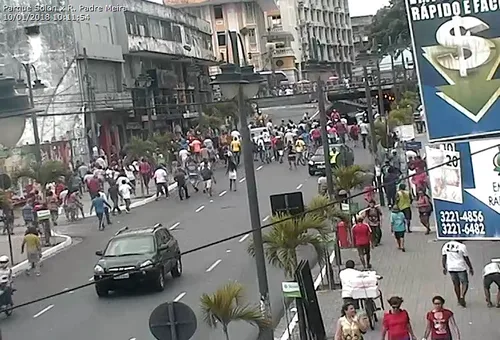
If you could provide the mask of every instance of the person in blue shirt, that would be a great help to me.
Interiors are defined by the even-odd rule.
[[[405,251],[404,237],[406,229],[406,221],[404,213],[400,211],[401,210],[395,204],[392,209],[391,216],[390,215],[391,232],[393,233],[396,240],[397,246],[402,252],[406,252]]]
[[[92,214],[92,211],[95,210],[97,218],[98,218],[98,226],[99,230],[104,230],[104,223],[103,219],[105,211],[105,207],[106,207],[110,210],[112,209],[108,202],[102,197],[101,196],[97,196],[92,199],[92,201],[90,209],[90,214]]]

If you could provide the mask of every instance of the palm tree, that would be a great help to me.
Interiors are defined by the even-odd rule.
[[[345,190],[349,197],[352,190],[357,188],[361,188],[366,182],[366,175],[362,168],[358,165],[354,165],[350,166],[341,166],[333,169],[333,176],[334,184],[338,190]]]
[[[332,222],[341,221],[339,220],[345,221],[349,221],[349,215],[342,211],[337,208],[328,197],[322,195],[318,195],[313,198],[307,206],[307,210],[312,212],[308,213],[311,214],[316,215],[320,218],[324,218]]]
[[[61,177],[65,177],[69,172],[68,168],[61,162],[53,160],[49,160],[41,163],[32,163],[28,166],[19,170],[14,173],[14,179],[17,180],[21,178],[28,178],[33,180],[40,184],[44,189],[48,183],[57,182]],[[42,196],[44,193],[42,190]]]
[[[324,239],[329,232],[328,227],[325,222],[325,217],[313,214],[307,214],[301,218],[294,218],[289,214],[282,214],[271,217],[274,224],[268,232],[262,235],[264,250],[267,260],[274,266],[284,270],[286,276],[292,278],[298,263],[296,250],[301,246],[312,246],[314,249],[320,262],[322,262],[322,255],[324,252]],[[247,248],[250,255],[255,256],[255,246],[252,241]]]
[[[157,146],[155,142],[150,140],[144,140],[141,138],[133,136],[129,142],[125,147],[126,152],[129,157],[133,159],[138,159],[143,158],[152,159],[154,151],[155,151]]]
[[[226,340],[229,340],[228,325],[234,321],[244,321],[259,328],[259,332],[270,326],[270,321],[263,314],[259,306],[250,304],[244,302],[244,286],[237,282],[230,282],[219,288],[213,294],[203,294],[200,299],[202,312],[204,316],[204,320],[209,327],[216,328],[220,324],[224,333]]]

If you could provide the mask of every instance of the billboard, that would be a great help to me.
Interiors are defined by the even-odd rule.
[[[425,108],[429,141],[433,142],[453,140],[464,140],[472,136],[500,133],[500,115],[494,113],[500,111],[500,76],[498,69],[500,62],[500,24],[497,2],[461,0],[422,1],[418,0],[406,0],[407,9],[416,60],[422,100]]]
[[[452,148],[438,149],[426,147],[428,167],[432,168],[439,164],[448,163],[447,165],[429,171],[429,177],[436,215],[437,237],[443,239],[500,239],[500,183],[500,139],[483,139],[465,143],[455,143]]]

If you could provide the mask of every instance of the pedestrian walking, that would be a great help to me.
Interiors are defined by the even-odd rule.
[[[98,219],[98,230],[104,230],[105,226],[104,225],[104,219],[103,221],[105,210],[105,206],[109,206],[108,207],[110,210],[111,208],[107,202],[99,195],[98,195],[92,199],[90,210],[90,214],[92,214],[93,210],[95,210],[97,219]]]
[[[111,211],[112,215],[115,216],[117,211],[119,215],[120,213],[121,215],[121,211],[119,207],[119,202],[120,194],[118,188],[118,184],[114,181],[112,181],[108,189],[108,196],[112,203],[113,203],[113,207]]]
[[[380,208],[376,206],[376,202],[370,199],[368,208],[365,212],[364,216],[368,223],[368,224],[372,231],[372,241],[374,246],[378,246],[380,244],[382,237],[381,220],[382,222],[382,212]]]
[[[391,208],[395,203],[397,188],[397,182],[399,178],[398,170],[391,166],[389,166],[387,172],[383,177],[383,183],[385,194],[386,194],[387,202],[388,207]]]
[[[402,297],[394,296],[387,300],[391,308],[390,310],[385,312],[384,315],[382,325],[382,340],[411,340],[409,339],[415,340],[417,339],[414,333],[411,323],[409,315],[407,311],[401,308],[403,301]]]
[[[361,136],[363,148],[366,149],[367,145],[368,136],[369,132],[369,126],[368,122],[364,121],[359,124],[359,128]]]
[[[122,180],[122,181],[119,185],[118,189],[119,193],[123,200],[125,204],[125,209],[126,213],[129,213],[131,209],[130,207],[131,203],[131,199],[132,189],[131,185],[125,180]]]
[[[449,272],[458,302],[462,307],[466,307],[465,297],[468,290],[469,280],[467,270],[467,268],[472,276],[474,272],[465,244],[461,241],[456,241],[452,240],[444,244],[442,248],[442,258],[443,274],[445,275]]]
[[[56,227],[59,214],[59,201],[58,197],[54,194],[55,193],[51,190],[47,192],[46,202],[49,212],[50,210],[50,215],[52,222]]]
[[[405,243],[404,239],[406,228],[406,220],[405,216],[399,209],[396,204],[392,209],[390,220],[391,227],[391,231],[395,238],[398,249],[405,253]]]
[[[178,167],[175,173],[174,178],[174,179],[177,183],[179,199],[182,201],[185,197],[185,199],[189,199],[190,197],[188,193],[188,190],[186,180],[186,173],[182,167]]]
[[[371,269],[371,259],[372,231],[368,224],[364,223],[364,217],[358,217],[355,225],[352,229],[353,242],[358,251],[359,258],[364,269]]]
[[[337,322],[336,330],[334,340],[363,340],[363,334],[365,334],[369,326],[369,322],[366,315],[362,315],[358,316],[356,312],[356,308],[352,302],[348,302],[342,306],[341,316]]]
[[[434,296],[432,299],[433,309],[427,313],[426,318],[427,324],[423,339],[424,340],[461,340],[460,332],[455,320],[453,312],[451,310],[444,308],[445,300],[442,296]],[[454,333],[454,338],[452,335]]]
[[[164,194],[166,198],[169,198],[168,181],[168,174],[164,167],[160,166],[155,170],[153,177],[155,181],[156,185],[156,196],[155,200],[157,201],[162,194]]]
[[[203,193],[207,193],[211,198],[212,195],[212,186],[213,182],[215,185],[215,180],[213,172],[208,162],[209,161],[206,161],[202,163],[200,171],[200,174],[204,184],[203,191]]]
[[[230,160],[227,167],[226,174],[228,175],[229,183],[229,190],[232,191],[234,190],[235,191],[237,190],[236,186],[237,176],[237,166],[235,162],[231,160]]]
[[[399,189],[396,194],[396,201],[395,203],[400,211],[404,214],[405,220],[406,229],[408,233],[411,233],[411,222],[412,218],[411,203],[411,198],[410,194],[408,190],[406,190],[406,185],[403,183],[401,183],[398,188]]]
[[[497,262],[493,262],[493,260],[483,268],[483,284],[486,302],[488,307],[493,307],[493,304],[491,300],[490,291],[491,286],[494,282],[496,284],[498,292],[497,291],[496,307],[500,309],[500,264]]]
[[[31,270],[34,270],[36,276],[40,276],[40,262],[42,251],[42,247],[40,237],[38,236],[38,232],[35,227],[31,226],[27,229],[21,245],[21,255],[26,250],[27,259],[29,266],[26,272],[29,276],[31,274]]]
[[[419,212],[419,216],[421,224],[426,228],[426,235],[430,234],[430,215],[432,214],[433,210],[433,206],[431,200],[427,194],[422,190],[418,190],[417,195],[417,207]]]
[[[110,209],[109,207],[111,206],[108,201],[106,194],[105,194],[103,189],[102,188],[99,192],[100,197],[104,199],[103,200],[108,204],[105,204],[104,209],[104,217],[105,215],[107,225],[111,225],[112,223],[110,217]]]

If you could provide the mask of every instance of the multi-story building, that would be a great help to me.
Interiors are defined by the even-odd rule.
[[[371,47],[370,32],[370,28],[369,28],[372,23],[374,15],[367,15],[361,16],[351,17],[351,20],[353,39],[355,55],[361,51],[363,51]]]
[[[253,64],[256,70],[260,70],[271,67],[268,56],[269,51],[266,46],[266,25],[264,11],[270,11],[278,8],[273,0],[164,0],[166,4],[181,8],[185,11],[210,22],[213,33],[213,51],[218,61],[228,61],[232,62],[230,43],[227,32],[230,31],[235,31],[241,34],[246,55],[239,58],[246,57],[249,63]],[[215,73],[219,72],[218,67],[211,68],[211,73]]]
[[[151,110],[156,129],[165,129],[199,111],[193,102],[203,102],[210,97],[208,66],[216,62],[212,52],[212,30],[208,22],[179,10],[160,4],[138,0],[101,0],[97,3],[90,0],[69,0],[68,4],[79,10],[73,14],[83,16],[83,20],[66,20],[39,22],[1,22],[0,42],[4,45],[4,74],[11,75],[20,80],[27,79],[20,62],[30,62],[34,68],[33,79],[39,79],[46,85],[45,89],[35,91],[35,106],[42,111],[38,120],[39,134],[42,142],[72,139],[74,159],[86,159],[90,157],[89,147],[103,149],[108,155],[121,149],[131,135],[146,133],[148,125],[146,108]],[[19,54],[20,47],[24,48],[27,38],[24,27],[39,26],[40,35],[35,46],[30,46],[35,57],[25,61]],[[0,0],[0,6],[9,5],[23,6],[39,4],[59,7],[59,0]],[[19,144],[34,143],[32,126],[28,124]],[[147,92],[136,82],[138,75],[149,75],[152,83]],[[93,126],[96,133],[91,133]]]
[[[315,81],[320,77],[323,79],[349,77],[352,71],[354,53],[352,32],[349,11],[348,0],[280,0],[279,4],[282,25],[284,30],[291,33],[294,37],[291,46],[295,54],[297,68],[304,79]]]

